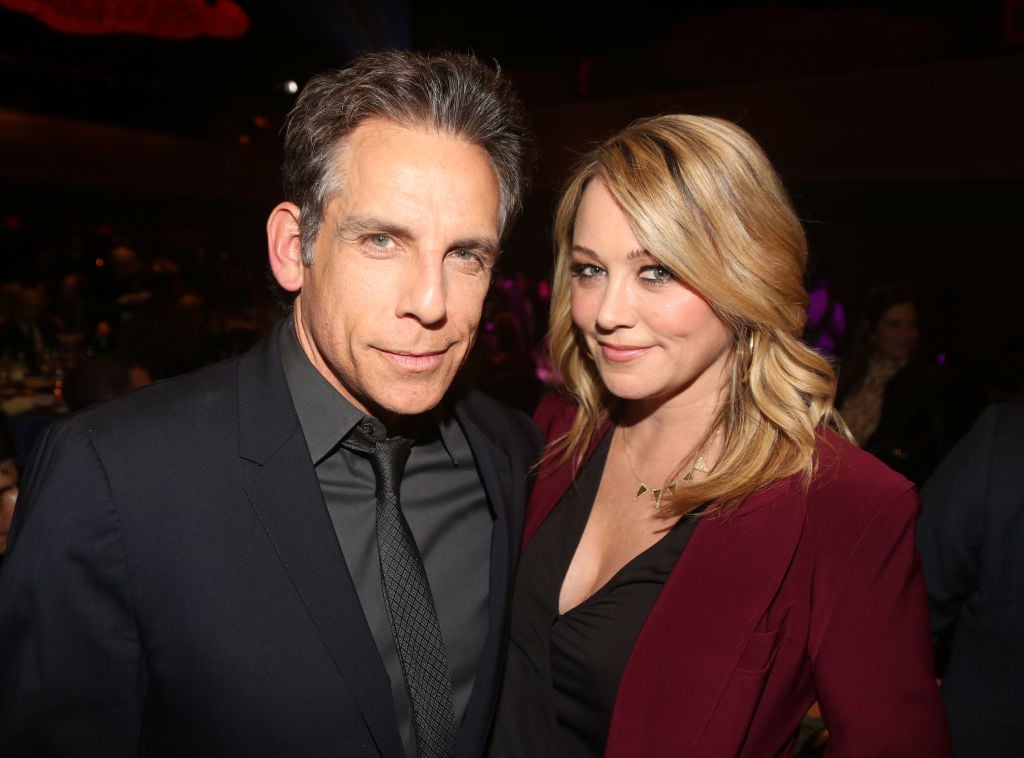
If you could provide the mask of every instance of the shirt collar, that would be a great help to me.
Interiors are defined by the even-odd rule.
[[[295,332],[294,321],[290,318],[286,327],[280,331],[279,342],[282,363],[291,396],[313,463],[317,465],[335,450],[341,441],[357,423],[367,417],[375,427],[374,436],[384,436],[384,426],[378,419],[366,415],[335,389],[313,365],[302,348]],[[453,414],[446,411],[443,404],[427,413],[423,427],[414,444],[428,444],[438,437],[453,465],[458,465],[452,444],[453,424],[457,423]]]

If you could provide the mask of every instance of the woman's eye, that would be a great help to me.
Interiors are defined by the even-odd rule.
[[[593,264],[583,263],[574,263],[571,267],[571,273],[574,278],[588,279],[599,276],[603,273],[603,269]]]
[[[650,266],[645,266],[640,272],[640,278],[646,281],[657,283],[662,283],[674,280],[675,276],[672,272],[663,266],[659,265],[654,265]]]

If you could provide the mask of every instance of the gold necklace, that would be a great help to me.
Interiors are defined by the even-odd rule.
[[[634,501],[649,493],[652,497],[656,509],[660,509],[662,498],[666,495],[670,496],[674,494],[679,482],[678,478],[664,484],[659,488],[650,488],[638,473],[633,461],[627,438],[627,427],[621,426],[622,432],[623,447],[627,462],[635,479],[639,482],[639,486],[634,496]],[[711,473],[711,468],[707,463],[701,450],[689,472],[683,477],[683,481],[693,481],[694,472]]]

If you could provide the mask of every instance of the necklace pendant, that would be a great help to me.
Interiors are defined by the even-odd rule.
[[[662,499],[664,495],[673,496],[676,490],[677,481],[674,481],[665,485],[661,488],[651,490],[655,508],[660,510]]]
[[[676,491],[677,482],[674,481],[661,488],[649,488],[645,483],[641,482],[634,497],[634,501],[640,498],[646,494],[650,494],[654,503],[655,509],[660,509],[662,499],[665,494],[672,495]]]

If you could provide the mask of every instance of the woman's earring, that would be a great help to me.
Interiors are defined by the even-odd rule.
[[[741,380],[741,384],[747,384],[751,373],[754,355],[755,343],[754,331],[750,329],[748,341],[748,353],[744,360],[746,364],[744,370]]]

